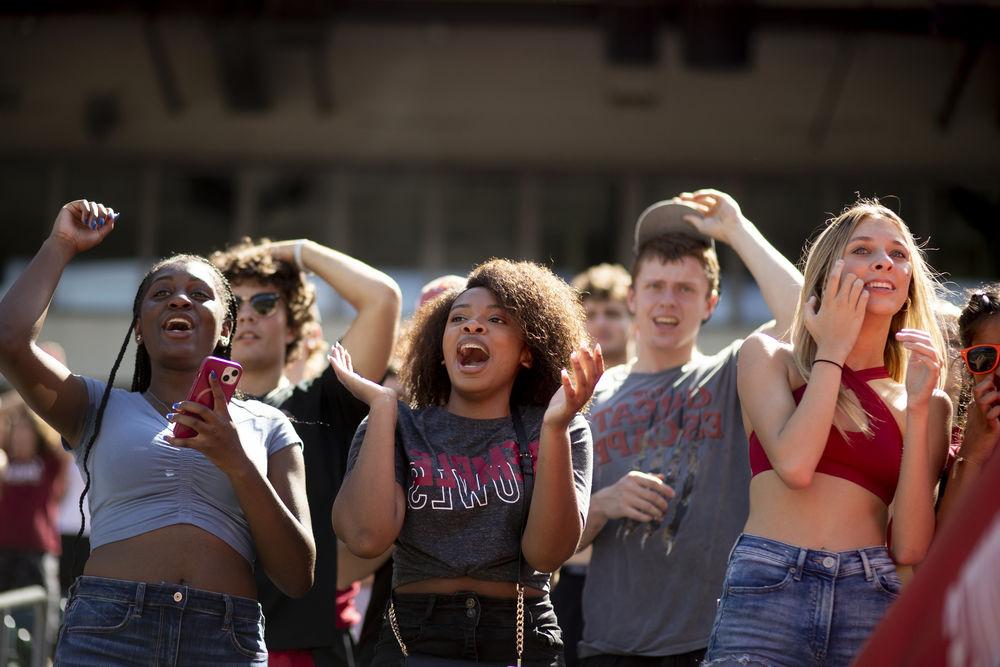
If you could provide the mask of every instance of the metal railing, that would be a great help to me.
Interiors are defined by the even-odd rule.
[[[31,607],[34,617],[34,633],[31,644],[30,667],[44,667],[47,661],[48,645],[47,637],[48,633],[48,594],[42,586],[37,585],[4,592],[0,592],[0,620],[4,619],[8,612],[18,608]],[[11,630],[6,623],[0,622],[0,667],[7,667],[9,659],[8,652],[11,645],[10,636]]]

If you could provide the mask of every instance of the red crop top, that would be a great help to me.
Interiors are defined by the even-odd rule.
[[[888,506],[892,501],[899,477],[902,451],[902,436],[895,418],[889,409],[867,382],[871,380],[890,377],[885,367],[854,371],[844,365],[841,383],[854,392],[863,408],[870,414],[873,436],[870,440],[861,432],[848,432],[846,441],[835,428],[831,427],[825,450],[816,468],[817,472],[841,478],[857,484],[876,495]],[[749,437],[749,457],[752,476],[773,468],[755,431]],[[805,390],[805,385],[792,392],[797,405]]]

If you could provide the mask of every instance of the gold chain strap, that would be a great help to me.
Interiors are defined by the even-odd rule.
[[[403,640],[399,630],[393,602],[390,600],[388,611],[388,618],[390,623],[390,627],[398,643],[404,658],[409,656],[408,650]]]
[[[516,585],[517,596],[516,603],[516,644],[517,666],[521,667],[524,644],[524,590],[522,584],[518,583]],[[408,650],[403,640],[399,629],[393,602],[390,600],[387,614],[388,616],[390,627],[392,631],[404,657],[409,657]]]
[[[516,585],[517,594],[516,611],[516,641],[517,663],[518,667],[521,667],[522,661],[522,656],[524,644],[524,590],[522,585],[519,581]]]

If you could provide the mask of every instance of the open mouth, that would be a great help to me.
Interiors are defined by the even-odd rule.
[[[462,370],[469,371],[473,371],[483,368],[487,363],[490,358],[489,350],[480,343],[472,341],[467,341],[459,344],[457,354],[457,358],[459,366]]]
[[[895,286],[891,283],[886,281],[872,281],[865,284],[865,288],[869,290],[878,291],[886,291],[891,292],[896,290]]]
[[[675,326],[679,323],[679,319],[675,317],[671,316],[659,316],[653,318],[653,322],[657,325],[670,326]]]
[[[255,333],[247,331],[248,332],[241,332],[236,336],[235,341],[239,341],[241,342],[246,341],[259,340],[260,336]]]
[[[193,324],[189,319],[175,316],[168,319],[163,325],[163,330],[168,333],[175,334],[185,334],[191,332],[193,329]]]

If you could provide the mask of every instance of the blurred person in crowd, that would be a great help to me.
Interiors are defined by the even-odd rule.
[[[311,588],[315,553],[307,504],[300,440],[285,415],[261,402],[233,398],[228,405],[218,376],[209,374],[212,408],[186,399],[206,355],[229,358],[239,310],[228,281],[206,258],[179,254],[156,263],[142,279],[134,299],[130,325],[106,382],[76,375],[36,345],[37,324],[50,302],[65,267],[78,254],[97,246],[115,229],[118,215],[103,204],[79,199],[63,206],[45,243],[0,302],[0,369],[30,407],[61,435],[83,472],[92,515],[91,554],[83,574],[73,585],[54,659],[60,664],[266,664],[267,656],[254,576],[254,560],[290,596],[301,596]],[[137,346],[131,392],[113,388],[118,367],[133,336]],[[174,426],[180,424],[196,432],[192,437],[175,437]]]
[[[574,277],[571,284],[580,295],[587,318],[587,330],[593,342],[600,344],[608,368],[626,363],[631,356],[632,343],[631,338],[631,319],[627,300],[631,279],[627,270],[621,265],[604,263],[591,267]]]
[[[585,406],[603,369],[599,350],[586,347],[583,313],[569,286],[547,269],[534,263],[491,260],[472,270],[464,289],[445,292],[419,309],[410,330],[401,375],[411,405],[397,401],[396,394],[351,372],[350,357],[340,348],[330,358],[343,382],[372,407],[352,445],[348,474],[334,507],[334,525],[349,549],[361,556],[377,556],[394,543],[394,589],[372,665],[396,665],[407,655],[456,658],[533,665],[560,665],[563,644],[548,595],[549,575],[572,554],[579,538],[589,496],[591,446],[587,422],[576,413]]]
[[[966,373],[961,394],[958,422],[963,426],[960,443],[953,462],[939,510],[939,520],[945,522],[960,498],[965,495],[981,473],[987,461],[994,456],[1000,436],[1000,283],[994,283],[970,292],[967,305],[961,312],[958,322],[959,335],[962,347],[961,356]]]
[[[7,464],[0,469],[0,592],[36,585],[43,586],[48,594],[45,641],[50,643],[54,640],[59,618],[59,560],[61,545],[58,535],[58,504],[65,493],[69,458],[60,446],[59,435],[23,403],[15,392],[8,392],[0,403],[0,454]],[[29,625],[30,612],[22,610],[14,616],[22,627],[29,627],[33,637],[38,639],[37,626]]]
[[[579,650],[582,665],[590,667],[645,665],[698,665],[707,646],[728,552],[746,517],[749,468],[736,388],[736,361],[741,339],[711,357],[698,352],[697,341],[702,325],[709,320],[719,300],[719,266],[714,241],[727,242],[750,270],[776,319],[761,329],[769,335],[784,336],[791,322],[802,276],[757,230],[730,196],[714,190],[702,190],[649,206],[636,223],[636,253],[628,299],[636,334],[637,358],[631,363],[610,369],[595,392],[595,402],[589,420],[594,436],[594,492],[581,547],[594,543],[583,599],[585,626]]]
[[[738,383],[752,470],[749,517],[731,555],[706,661],[710,665],[755,661],[775,665],[849,665],[901,590],[895,564],[915,566],[924,559],[935,531],[934,488],[949,446],[951,401],[943,390],[946,350],[934,311],[939,287],[908,227],[895,213],[873,200],[860,200],[832,219],[808,248],[802,290],[789,344],[758,334],[749,337],[740,351]]]
[[[271,667],[353,665],[353,644],[348,628],[359,619],[353,605],[356,589],[351,580],[338,587],[338,544],[328,517],[343,477],[351,438],[369,408],[344,387],[327,361],[319,375],[314,375],[306,355],[322,341],[315,302],[315,291],[306,274],[315,274],[353,307],[357,314],[340,340],[356,361],[357,372],[376,381],[385,373],[398,325],[400,302],[399,288],[391,278],[360,261],[335,250],[307,240],[273,242],[244,240],[210,257],[231,283],[238,303],[238,332],[233,342],[233,358],[244,366],[241,389],[291,416],[303,444],[307,496],[311,514],[317,518],[312,527],[318,553],[313,590],[298,600],[283,594],[260,570],[257,577],[258,595],[267,623],[265,633]],[[294,385],[285,373],[289,363],[301,358],[305,361],[303,382]]]
[[[617,264],[602,263],[591,267],[573,278],[571,285],[579,294],[586,316],[586,327],[592,342],[600,344],[607,368],[626,363],[632,355],[631,320],[627,300],[631,277],[625,268]],[[589,546],[572,556],[559,571],[557,582],[553,587],[552,601],[562,629],[567,667],[573,667],[578,663],[577,646],[582,637],[583,629],[582,595],[591,551]]]
[[[58,510],[58,530],[60,534],[61,550],[59,565],[59,575],[60,591],[63,596],[68,595],[69,588],[84,567],[90,551],[89,530],[89,508],[85,502],[82,515],[78,500],[83,492],[85,484],[79,469],[74,465],[67,465],[66,470],[66,485]],[[38,344],[39,348],[64,365],[68,363],[63,346],[54,341],[43,341]]]
[[[309,320],[302,326],[302,335],[298,343],[297,349],[289,356],[284,371],[284,375],[293,386],[314,378],[322,374],[329,364],[327,357],[331,344],[325,339],[318,305],[314,302],[310,309]]]

